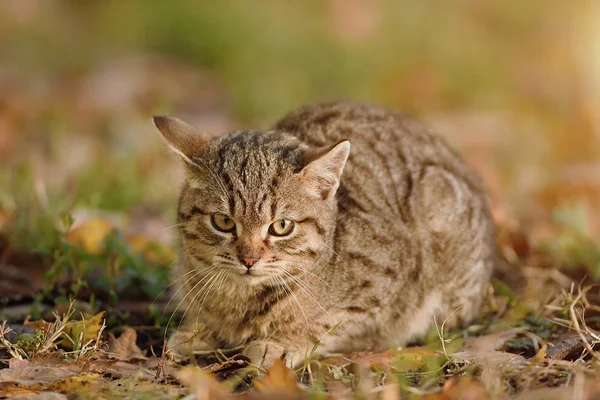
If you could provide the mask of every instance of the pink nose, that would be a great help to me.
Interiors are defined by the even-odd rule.
[[[256,258],[244,257],[243,256],[242,261],[247,268],[249,269],[259,260]]]

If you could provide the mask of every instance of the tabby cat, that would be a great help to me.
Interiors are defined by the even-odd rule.
[[[267,366],[274,358],[283,357],[291,366],[300,364],[319,339],[318,354],[400,346],[425,334],[428,329],[447,318],[447,328],[468,323],[480,307],[487,288],[495,256],[495,232],[486,195],[479,177],[439,138],[412,119],[377,106],[344,102],[334,102],[304,107],[286,116],[269,132],[239,131],[213,139],[177,118],[158,116],[153,119],[168,144],[184,161],[187,174],[180,195],[178,218],[182,247],[181,258],[173,273],[181,308],[185,310],[183,327],[170,337],[169,345],[178,353],[238,346],[259,366]]]

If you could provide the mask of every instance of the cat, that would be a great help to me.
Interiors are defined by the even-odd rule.
[[[283,358],[290,366],[299,366],[319,341],[314,355],[401,346],[422,337],[435,324],[446,320],[447,329],[465,325],[476,315],[486,294],[495,258],[495,231],[485,190],[479,178],[443,140],[427,131],[423,125],[408,117],[375,105],[339,101],[306,106],[287,115],[268,132],[238,131],[213,139],[177,118],[156,115],[153,121],[172,150],[185,162],[186,178],[180,194],[178,219],[182,248],[181,257],[173,272],[181,308],[185,308],[184,326],[171,336],[168,345],[177,353],[240,346],[253,363],[264,368],[276,358]]]

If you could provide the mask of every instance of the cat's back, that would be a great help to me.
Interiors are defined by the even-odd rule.
[[[483,192],[483,187],[478,177],[446,143],[442,138],[429,132],[424,126],[411,117],[376,105],[342,101],[338,101],[305,106],[291,113],[278,122],[276,128],[294,135],[311,146],[326,146],[345,139],[349,140],[352,147],[342,183],[349,180],[358,180],[357,185],[374,184],[373,180],[384,181],[402,186],[402,180],[410,179],[409,172],[419,175],[424,165],[437,165],[467,182],[474,190]]]

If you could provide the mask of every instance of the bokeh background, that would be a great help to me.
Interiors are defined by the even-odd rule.
[[[175,204],[182,172],[178,161],[169,154],[150,120],[153,113],[169,113],[185,119],[213,135],[241,128],[268,128],[282,115],[303,103],[339,98],[374,102],[413,114],[449,140],[484,177],[494,199],[495,215],[501,223],[543,240],[554,235],[557,223],[569,223],[592,237],[600,232],[600,62],[600,2],[552,0],[458,1],[363,0],[283,1],[55,0],[1,0],[0,9],[0,229],[10,235],[12,246],[34,249],[46,241],[46,226],[59,223],[61,213],[72,212],[76,225],[95,215],[107,216],[128,233],[144,235],[165,243],[172,243]]]

